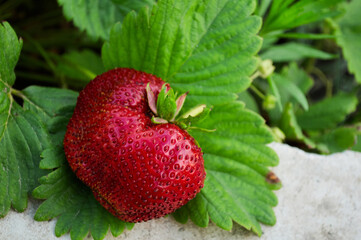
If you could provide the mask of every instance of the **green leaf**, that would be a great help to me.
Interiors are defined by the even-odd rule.
[[[207,227],[209,222],[209,217],[207,207],[207,203],[204,198],[202,194],[197,194],[197,196],[188,203],[185,207],[188,211],[190,219],[198,226],[203,227]]]
[[[141,8],[145,6],[150,6],[155,2],[152,0],[58,0],[59,5],[63,7],[64,14],[68,20],[72,20],[74,23],[74,25],[81,29],[86,31],[88,35],[94,38],[108,39],[110,30],[114,23],[119,21],[123,21],[124,16],[133,10],[137,11]]]
[[[8,118],[3,132],[0,136],[0,180],[1,184],[0,191],[0,217],[5,216],[12,206],[17,211],[21,212],[25,210],[27,206],[27,196],[38,184],[37,179],[48,172],[39,169],[40,155],[43,149],[50,145],[50,140],[44,125],[34,114],[28,111],[24,111],[17,103],[12,102]]]
[[[92,80],[98,75],[102,74],[105,70],[101,59],[99,55],[90,50],[84,50],[82,51],[72,51],[61,56],[61,57],[57,66],[57,72],[62,74],[66,77],[73,80],[68,83],[73,85],[75,79],[81,87],[82,87],[90,81]]]
[[[272,0],[258,0],[257,8],[255,12],[256,14],[260,16],[264,16],[268,8],[272,2]]]
[[[335,7],[344,0],[304,0],[300,1],[292,0],[274,0],[272,4],[268,15],[265,21],[262,31],[264,33],[266,33],[278,30],[282,30],[291,29],[303,25],[319,21],[326,18],[335,16],[340,14],[340,11]]]
[[[72,110],[74,109],[78,93],[70,90],[64,89],[45,87],[34,86],[30,86],[23,90],[21,94],[24,100],[24,108],[29,110],[37,114],[42,120],[45,123],[46,127],[51,134],[52,142],[55,146],[57,145],[61,145],[65,134],[66,128],[69,118],[72,114]]]
[[[11,88],[15,81],[14,69],[18,59],[22,45],[22,41],[18,39],[14,31],[8,23],[4,22],[0,26],[0,126],[0,200],[0,217],[4,217],[12,206],[17,211],[21,212],[25,210],[27,206],[27,196],[38,183],[37,179],[48,172],[38,168],[41,152],[50,145],[50,139],[44,125],[40,120],[37,115],[22,108],[13,98],[12,93],[20,93]]]
[[[210,219],[222,228],[230,229],[233,221],[261,235],[260,222],[271,225],[275,223],[275,217],[272,209],[277,203],[277,199],[272,190],[280,188],[281,183],[273,177],[268,167],[277,165],[278,159],[275,153],[265,145],[274,139],[262,119],[256,114],[245,109],[241,103],[234,101],[239,93],[247,88],[251,81],[249,77],[256,69],[257,61],[254,56],[260,48],[261,40],[256,34],[260,27],[260,17],[250,16],[256,6],[254,0],[200,0],[192,1],[160,0],[152,9],[144,8],[137,14],[132,12],[124,19],[123,24],[116,24],[111,32],[109,42],[103,45],[102,56],[105,68],[127,67],[151,73],[166,80],[179,92],[188,92],[187,107],[203,104],[215,106],[208,118],[195,127],[218,130],[213,134],[194,130],[189,131],[202,146],[208,176],[203,190],[197,197],[184,207],[186,210],[177,211],[178,218],[184,223],[188,215],[197,225],[206,226]],[[70,231],[72,239],[83,238],[89,231],[100,239],[104,236],[106,226],[113,226],[102,219],[102,223],[96,223],[102,216],[99,204],[93,204],[90,195],[82,192],[81,188],[75,187],[77,182],[69,178],[73,175],[68,167],[62,166],[41,180],[43,184],[32,193],[37,197],[47,199],[36,212],[36,219],[47,220],[59,215],[57,235]],[[53,167],[63,161],[54,158],[56,149],[52,148],[42,155],[49,158],[41,166]],[[89,216],[89,210],[92,214],[88,221],[81,216]],[[92,231],[92,226],[99,226],[99,230]],[[55,127],[60,130],[62,123]],[[88,199],[89,203],[85,203],[82,199]],[[56,128],[49,124],[49,129]],[[67,206],[76,206],[74,209]]]
[[[244,103],[245,103],[247,109],[249,109],[257,113],[259,113],[259,109],[255,99],[254,98],[248,91],[245,91],[238,94],[238,99]]]
[[[255,7],[255,2],[250,0],[228,0],[184,1],[164,0],[155,5],[152,10],[144,9],[137,14],[129,14],[121,24],[115,25],[110,35],[110,41],[103,46],[102,57],[107,69],[118,67],[128,67],[154,74],[169,82],[173,88],[179,92],[189,91],[186,103],[187,107],[203,104],[215,106],[209,117],[200,124],[199,128],[218,129],[213,134],[192,130],[191,133],[203,148],[208,176],[202,193],[176,213],[183,223],[187,214],[198,226],[207,226],[209,218],[219,226],[229,230],[232,226],[232,220],[261,235],[259,221],[274,225],[275,219],[272,207],[277,203],[277,199],[270,189],[279,188],[281,183],[271,184],[267,182],[266,177],[269,172],[267,166],[276,166],[278,159],[274,152],[264,145],[273,139],[263,120],[253,113],[244,109],[243,105],[234,102],[236,94],[246,89],[251,83],[249,76],[256,70],[257,61],[253,56],[260,48],[260,39],[254,35],[260,28],[260,18],[249,16]]]
[[[337,39],[337,43],[342,47],[343,54],[347,61],[349,70],[351,73],[355,74],[356,80],[361,84],[361,61],[360,57],[361,51],[361,22],[354,19],[358,19],[359,14],[361,10],[361,0],[354,0],[347,4],[346,11],[345,15],[337,21],[338,25],[336,32]]]
[[[275,85],[279,86],[285,93],[283,94],[286,95],[293,97],[296,101],[298,103],[307,111],[309,107],[308,104],[308,102],[304,94],[296,84],[295,84],[283,75],[279,74],[274,74],[273,76],[274,80],[277,84]]]
[[[269,48],[261,54],[262,59],[270,59],[274,62],[283,62],[296,61],[301,60],[305,58],[316,58],[325,60],[337,58],[337,55],[327,53],[317,49],[311,47],[305,44],[293,42],[289,42],[291,43],[280,44]]]
[[[112,215],[103,208],[95,199],[90,189],[80,182],[66,164],[59,168],[40,180],[42,184],[33,191],[33,196],[40,199],[46,199],[39,207],[34,217],[38,221],[47,221],[55,217],[58,217],[55,229],[55,233],[57,238],[70,231],[71,240],[82,240],[90,233],[94,239],[104,239],[109,229],[115,237],[120,235],[129,223],[123,222]],[[58,158],[65,158],[61,154]],[[55,158],[53,162],[59,162]]]
[[[94,239],[103,239],[110,227],[111,232],[115,237],[120,235],[126,227],[131,228],[133,224],[124,222],[118,219],[105,210],[97,201],[94,197],[90,189],[77,179],[75,175],[69,167],[66,160],[62,146],[56,147],[51,146],[43,151],[42,155],[43,159],[40,163],[40,167],[44,169],[57,169],[46,176],[40,178],[41,185],[36,188],[32,193],[35,198],[42,199],[46,199],[39,207],[34,217],[38,221],[47,221],[53,218],[58,217],[55,229],[55,233],[58,237],[70,231],[70,235],[72,240],[84,239],[90,232]],[[72,114],[72,109],[67,110]]]
[[[7,21],[0,24],[0,83],[0,140],[4,136],[11,113],[12,107],[14,101],[11,94],[11,88],[15,81],[15,75],[14,70],[19,57],[22,46],[22,40],[17,38],[16,34]]]
[[[302,92],[303,94],[307,94],[314,84],[312,79],[311,78],[305,71],[298,67],[297,63],[293,62],[291,62],[288,67],[287,65],[283,68],[281,73],[284,78],[286,78],[299,88]],[[286,94],[282,94],[282,99],[286,102],[290,100],[291,102],[292,98],[292,93],[285,91],[281,91],[285,93]],[[281,87],[280,85],[279,88]]]
[[[255,70],[257,61],[253,56],[260,49],[261,39],[255,35],[259,29],[261,22],[259,17],[249,16],[254,9],[256,3],[252,0],[245,0],[239,1],[231,0],[182,1],[164,0],[155,5],[152,10],[144,9],[137,14],[131,13],[125,18],[122,25],[115,25],[111,33],[109,42],[103,45],[102,56],[106,69],[112,69],[116,67],[127,67],[151,73],[170,83],[172,88],[179,92],[189,91],[185,108],[200,104],[215,105],[233,101],[237,98],[236,94],[244,90],[249,86],[251,81],[249,77]]]
[[[19,57],[22,46],[22,40],[18,38],[14,31],[11,27],[9,23],[4,22],[0,24],[0,48],[1,52],[0,57],[0,78],[1,82],[0,83],[1,89],[4,89],[4,84],[11,86],[15,83],[15,75],[14,70]]]
[[[294,32],[296,33],[291,32],[289,33],[284,33],[275,35],[279,38],[299,39],[311,39],[315,40],[322,39],[332,39],[337,37],[334,35],[326,34],[322,34],[304,33],[300,33]]]
[[[333,130],[323,135],[322,136],[318,141],[319,148],[325,153],[331,153],[340,152],[349,149],[353,146],[354,146],[357,138],[356,133],[357,133],[355,129],[354,128],[346,127],[341,127]]]
[[[177,221],[183,224],[186,224],[187,223],[189,218],[189,214],[187,208],[183,207],[185,208],[180,208],[175,211],[172,215],[175,219]]]
[[[355,95],[351,94],[340,93],[335,96],[331,98],[327,98],[313,105],[311,105],[308,111],[297,114],[297,120],[302,129],[307,130],[320,130],[332,128],[345,119],[347,115],[355,111],[357,104],[357,99]]]
[[[305,96],[310,89],[313,85],[313,80],[308,76],[306,72],[299,68],[296,63],[292,62],[289,66],[285,66],[280,73],[274,73],[272,76],[274,81],[276,85],[279,90],[280,95],[282,104],[283,107],[289,102],[293,103],[293,106],[297,107],[301,102],[304,108],[304,109],[308,109],[308,102]],[[271,109],[269,113],[270,118],[273,123],[277,123],[282,115],[282,112],[277,109]]]
[[[64,163],[66,162],[65,154],[62,146],[53,146],[49,148],[48,148],[43,151],[41,155],[42,159],[39,166],[42,169],[54,169],[60,166]]]
[[[282,101],[280,96],[279,91],[273,80],[273,77],[271,76],[270,75],[267,79],[269,86],[270,89],[273,94],[273,96],[275,96],[277,104],[279,110],[281,111],[283,110]]]
[[[177,215],[188,215],[198,225],[204,227],[208,225],[209,218],[218,226],[227,230],[232,230],[232,220],[260,235],[261,231],[258,221],[272,226],[275,222],[275,216],[272,209],[277,203],[277,198],[270,189],[280,188],[280,182],[269,183],[267,177],[270,172],[267,167],[277,165],[278,159],[273,151],[264,145],[273,139],[268,129],[264,124],[264,120],[254,113],[245,109],[243,104],[236,102],[214,109],[202,124],[202,128],[217,129],[217,131],[210,133],[206,133],[198,131],[190,131],[191,135],[196,139],[202,147],[207,175],[204,187],[199,195],[178,211]],[[183,222],[185,217],[181,216]]]
[[[32,111],[38,113],[38,115],[42,117],[44,121],[49,123],[50,120],[57,116],[58,112],[63,108],[67,106],[74,106],[76,102],[78,96],[77,92],[71,90],[55,88],[35,86],[30,86],[21,91],[25,97],[24,104],[24,108]]]
[[[286,136],[287,141],[294,141],[304,143],[310,149],[316,148],[316,144],[310,139],[304,135],[301,128],[298,123],[293,109],[293,104],[291,103],[286,104],[286,105],[281,117],[279,125],[280,128]]]

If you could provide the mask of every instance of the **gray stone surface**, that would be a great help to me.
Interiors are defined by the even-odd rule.
[[[334,240],[353,240],[361,239],[361,154],[349,151],[329,156],[323,156],[306,153],[298,149],[275,143],[270,145],[278,154],[280,158],[280,165],[273,169],[283,183],[283,188],[276,192],[280,201],[275,210],[278,221],[275,227],[263,226],[264,235],[260,239],[275,240],[310,239],[321,240],[325,239]],[[197,239],[242,239],[251,240],[260,238],[244,230],[236,224],[231,232],[223,231],[212,224],[207,228],[200,228],[191,223],[184,225],[177,223],[170,217],[135,225],[133,231],[127,231],[117,238],[113,238],[109,233],[105,239],[111,240],[118,239],[144,240],[167,239],[188,240]],[[16,213],[12,211],[4,218],[0,220],[0,239],[23,240],[37,240],[70,239],[69,234],[57,239],[54,234],[55,221],[45,222],[37,222],[32,219],[38,202],[31,200],[28,209],[25,213]]]

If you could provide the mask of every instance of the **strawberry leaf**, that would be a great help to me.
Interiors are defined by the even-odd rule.
[[[327,60],[336,58],[339,56],[332,54],[316,49],[305,44],[294,42],[289,42],[291,43],[280,44],[269,48],[261,54],[262,59],[270,59],[274,62],[283,62],[296,61],[301,60],[305,58],[315,58]]]
[[[118,67],[127,67],[154,74],[169,82],[174,90],[180,92],[190,91],[184,109],[201,104],[213,105],[231,102],[237,98],[236,93],[243,91],[248,87],[251,81],[249,77],[255,70],[257,61],[253,56],[261,48],[261,39],[255,35],[259,30],[261,23],[260,17],[250,16],[255,7],[255,2],[251,0],[228,0],[184,1],[164,0],[157,3],[151,10],[144,8],[137,14],[131,13],[123,20],[123,25],[117,24],[112,29],[109,42],[105,43],[102,50],[102,57],[106,68],[111,69]]]
[[[339,10],[334,8],[343,0],[320,0],[316,1],[312,0],[304,0],[300,1],[290,0],[286,1],[280,0],[273,0],[270,8],[262,30],[263,33],[268,33],[273,31],[291,29],[303,25],[319,21],[326,18],[338,15],[340,12]],[[262,9],[261,13],[265,12],[269,4],[268,1],[264,1],[267,3],[261,4]]]
[[[78,94],[79,93],[69,90],[54,88],[34,86],[30,86],[23,90],[22,92],[24,100],[24,108],[29,110],[37,114],[45,124],[47,129],[51,133],[50,136],[54,145],[62,145],[63,137],[65,133],[67,124],[69,119],[70,118],[66,118],[73,113],[66,110],[73,110]],[[67,111],[60,111],[64,109]]]
[[[238,100],[242,101],[246,105],[247,109],[249,109],[257,113],[260,113],[259,108],[255,99],[248,91],[245,91],[238,94]]]
[[[32,193],[35,198],[42,199],[47,199],[40,206],[37,211],[34,218],[39,221],[46,221],[59,216],[56,226],[55,231],[56,236],[60,236],[70,231],[71,239],[84,239],[90,232],[94,239],[103,239],[109,228],[114,236],[120,235],[126,226],[129,230],[134,224],[125,223],[114,217],[103,208],[95,199],[89,188],[79,181],[68,166],[64,153],[62,142],[66,129],[67,124],[72,114],[73,110],[78,94],[70,90],[31,86],[22,91],[27,100],[24,107],[35,112],[45,121],[53,139],[53,143],[40,154],[44,158],[40,163],[40,168],[46,170],[56,169],[39,180],[41,185],[36,188]]]
[[[125,228],[131,229],[134,224],[124,222],[118,219],[105,210],[95,199],[90,189],[78,180],[68,165],[65,157],[63,147],[61,146],[51,146],[43,151],[42,155],[43,159],[40,163],[41,169],[56,169],[47,175],[39,179],[41,185],[36,188],[32,193],[35,198],[42,199],[46,199],[39,207],[34,217],[38,221],[47,221],[53,218],[58,217],[55,229],[55,235],[59,237],[64,234],[70,232],[71,239],[84,239],[90,232],[94,239],[103,239],[110,228],[111,233],[115,236],[119,236]],[[73,110],[71,107],[66,110],[62,109],[60,110],[62,118],[68,117],[66,121],[60,121],[63,125],[59,128],[59,121],[50,121],[58,127],[50,126],[51,129],[65,129]],[[63,135],[56,134],[59,138],[63,139],[65,131],[59,133]],[[69,94],[67,90],[57,90],[64,91],[63,95]],[[64,114],[67,110],[69,114]],[[75,100],[71,103],[75,104]]]
[[[27,196],[38,184],[37,179],[48,172],[38,168],[41,152],[46,148],[50,146],[50,139],[44,124],[36,114],[21,107],[14,99],[13,94],[22,97],[22,93],[12,88],[15,81],[14,69],[19,57],[22,45],[22,41],[18,39],[14,31],[8,23],[6,22],[0,24],[0,125],[0,181],[1,185],[0,190],[0,217],[5,216],[12,206],[16,210],[20,212],[25,210],[27,206]],[[25,106],[27,100],[23,98]]]
[[[59,111],[63,108],[67,106],[73,106],[77,100],[78,94],[77,92],[70,90],[55,88],[35,86],[30,86],[21,91],[23,95],[24,95],[26,99],[24,103],[24,108],[25,108],[37,113],[43,120],[45,122],[49,123],[50,120],[57,116]]]
[[[137,14],[133,12],[127,15],[122,24],[117,24],[113,27],[109,41],[103,45],[102,56],[106,69],[121,67],[132,68],[154,74],[169,82],[178,93],[189,91],[184,112],[195,106],[203,104],[214,107],[208,118],[195,125],[201,129],[216,129],[216,132],[205,132],[194,129],[189,131],[200,144],[204,152],[205,165],[208,173],[204,188],[198,196],[178,212],[177,219],[184,223],[188,217],[199,226],[207,226],[210,219],[223,229],[231,229],[233,221],[261,235],[260,222],[273,225],[275,218],[272,208],[278,202],[271,190],[280,188],[280,182],[273,176],[267,167],[277,165],[278,159],[274,152],[264,145],[272,141],[272,137],[261,118],[254,113],[245,109],[243,105],[235,101],[237,94],[249,87],[251,81],[249,77],[256,69],[257,60],[254,56],[261,47],[261,39],[256,36],[261,24],[259,17],[250,16],[255,7],[255,0],[198,0],[192,1],[160,0],[152,9],[144,8]],[[81,239],[90,231],[94,238],[102,239],[110,223],[105,220],[98,222],[106,213],[90,194],[90,190],[77,186],[79,182],[72,179],[73,175],[65,164],[61,165],[64,160],[54,159],[62,151],[51,148],[43,153],[42,167],[49,168],[60,165],[55,171],[41,179],[42,184],[33,193],[36,197],[46,199],[36,212],[36,220],[46,220],[59,216],[56,234],[61,235],[70,230],[72,239]],[[63,121],[54,125],[50,124],[48,129],[57,129],[61,134],[64,130]],[[119,220],[112,224],[120,227],[123,223]]]
[[[304,135],[301,128],[298,123],[294,112],[293,105],[290,101],[289,103],[287,103],[281,117],[280,122],[280,128],[283,132],[288,140],[305,143],[308,148],[312,149],[316,147],[316,144],[310,139]]]
[[[41,151],[50,145],[50,140],[45,127],[36,115],[28,111],[24,111],[17,103],[13,102],[10,108],[9,114],[3,133],[0,137],[0,162],[1,166],[0,173],[0,180],[1,184],[0,193],[0,216],[2,217],[6,215],[11,206],[16,210],[20,212],[25,210],[27,206],[27,196],[38,184],[38,178],[46,174],[46,171],[38,169]]]
[[[113,24],[119,21],[122,21],[125,15],[133,10],[137,11],[141,8],[148,5],[149,6],[155,2],[152,0],[74,0],[58,0],[58,3],[63,7],[63,11],[68,20],[73,20],[74,24],[79,28],[86,31],[88,35],[94,38],[98,38],[107,39],[109,36],[110,29]]]
[[[15,32],[11,27],[9,23],[3,22],[0,26],[0,47],[1,51],[0,58],[0,74],[1,82],[0,82],[2,90],[8,90],[6,91],[2,91],[2,93],[9,91],[11,89],[4,89],[4,85],[11,86],[15,83],[15,75],[14,70],[16,65],[19,58],[20,52],[23,44],[21,39],[19,40]],[[1,98],[2,104],[3,103],[3,98]]]
[[[255,70],[257,61],[253,55],[260,49],[261,41],[256,35],[260,27],[260,18],[250,15],[256,6],[253,0],[227,0],[183,1],[165,0],[160,2],[151,9],[143,9],[138,14],[132,13],[125,18],[122,25],[118,24],[113,27],[109,41],[103,45],[102,56],[106,68],[127,67],[151,73],[170,83],[172,88],[181,92],[189,91],[185,105],[185,111],[192,106],[203,104],[215,107],[209,117],[196,127],[203,129],[217,129],[213,134],[194,130],[190,131],[203,149],[206,168],[208,173],[204,188],[198,196],[176,213],[176,218],[185,223],[187,214],[198,226],[208,226],[209,218],[219,226],[229,231],[232,227],[232,220],[261,235],[259,221],[269,224],[275,224],[275,218],[272,208],[278,201],[270,189],[280,188],[280,183],[268,184],[266,177],[269,173],[268,166],[276,166],[278,159],[274,152],[264,145],[273,139],[264,124],[263,120],[253,113],[244,109],[242,105],[234,101],[239,93],[247,88],[251,81],[249,77]]]
[[[90,189],[78,180],[67,164],[63,164],[50,174],[40,179],[41,185],[33,191],[33,196],[39,199],[46,199],[39,207],[34,217],[38,221],[46,221],[58,216],[54,234],[58,237],[70,231],[71,239],[84,239],[90,232],[94,239],[103,239],[110,228],[112,233],[115,237],[121,234],[125,227],[132,228],[133,224],[123,222],[112,215],[103,208],[95,199]],[[54,167],[58,163],[64,163],[66,160],[63,154],[51,155],[51,160],[45,158],[43,161],[49,162],[46,164],[44,163],[41,165]]]
[[[310,89],[313,85],[313,80],[308,76],[306,72],[299,68],[296,63],[290,63],[289,66],[285,66],[280,74],[275,72],[272,76],[274,81],[276,85],[279,90],[282,106],[285,107],[290,102],[297,108],[299,104],[303,105],[304,110],[309,108],[308,103],[305,95]],[[269,111],[269,115],[270,119],[273,123],[277,123],[280,119],[283,113],[276,108]]]
[[[268,178],[270,172],[267,167],[278,165],[278,159],[275,153],[269,148],[265,144],[273,140],[268,128],[264,124],[264,120],[254,113],[245,109],[243,104],[239,102],[234,103],[215,108],[201,126],[205,128],[214,128],[218,130],[212,133],[196,131],[189,132],[200,144],[204,153],[205,166],[207,174],[205,185],[200,194],[183,207],[185,212],[178,212],[176,216],[184,222],[184,216],[187,212],[194,223],[205,228],[208,224],[208,217],[217,225],[226,230],[232,230],[232,220],[261,236],[262,231],[258,221],[272,226],[276,220],[272,207],[277,204],[277,198],[271,190],[280,188],[280,181],[270,182]]]
[[[355,128],[347,127],[338,127],[340,128],[333,129],[320,137],[316,140],[319,142],[317,148],[318,146],[319,150],[327,154],[339,152],[349,149],[354,146],[356,141],[357,141],[357,132]]]
[[[58,74],[62,74],[69,79],[73,80],[67,82],[72,85],[84,87],[86,84],[97,76],[104,72],[104,67],[101,59],[99,55],[94,52],[90,50],[85,50],[81,51],[71,51],[61,56],[58,60],[58,64],[56,68]]]
[[[361,10],[361,1],[357,0],[354,0],[346,4],[346,12],[343,17],[337,21],[338,26],[336,30],[337,42],[342,48],[343,54],[347,61],[349,71],[354,74],[356,79],[358,83],[361,83],[361,61],[360,57],[361,51],[361,44],[360,46],[361,38],[360,31],[361,25],[360,21],[354,21],[358,17]]]
[[[332,128],[345,119],[347,115],[355,111],[357,104],[357,97],[351,94],[341,93],[331,98],[327,98],[313,105],[311,105],[308,111],[297,113],[297,120],[302,129],[307,130],[320,130]]]

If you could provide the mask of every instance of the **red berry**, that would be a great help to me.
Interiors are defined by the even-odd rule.
[[[147,83],[152,84],[152,90],[156,96],[164,83],[161,79],[146,73],[124,68],[118,68],[107,72],[97,77],[86,86],[84,90],[80,93],[74,113],[68,125],[64,141],[64,148],[68,162],[78,178],[91,188],[96,198],[107,210],[120,219],[130,222],[139,222],[161,217],[174,211],[196,196],[203,186],[205,177],[204,163],[201,150],[190,135],[173,123],[159,124],[153,124],[151,120],[152,114],[147,103],[146,87]]]

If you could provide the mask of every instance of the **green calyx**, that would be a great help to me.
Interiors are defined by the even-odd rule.
[[[197,129],[205,131],[216,131],[212,130],[203,129],[196,127],[192,127],[191,124],[198,123],[204,120],[209,114],[212,109],[203,104],[195,107],[180,116],[178,116],[184,104],[188,92],[178,96],[168,84],[164,84],[161,89],[156,99],[154,93],[151,89],[150,83],[148,83],[146,87],[148,102],[150,108],[154,115],[152,118],[152,122],[156,124],[174,123],[183,129]]]

